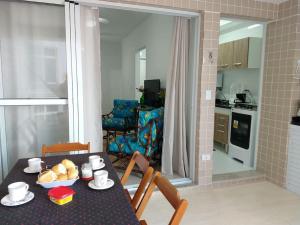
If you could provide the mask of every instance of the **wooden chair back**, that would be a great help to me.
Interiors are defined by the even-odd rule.
[[[147,190],[141,201],[140,205],[138,207],[136,214],[136,215],[139,220],[146,206],[149,201],[152,194],[156,186],[160,191],[166,198],[173,207],[175,211],[169,223],[169,225],[179,225],[188,205],[188,204],[187,200],[183,199],[181,199],[177,190],[166,178],[161,176],[160,172],[156,172],[155,175],[147,189]],[[141,221],[141,224],[147,224],[146,221]]]
[[[148,185],[148,184],[152,178],[154,170],[153,168],[149,166],[149,162],[140,152],[136,151],[133,155],[128,166],[127,167],[123,176],[121,180],[122,185],[125,185],[130,175],[133,170],[135,165],[137,165],[140,170],[143,174],[143,177],[132,199],[131,200],[131,204],[134,210],[135,209],[136,209]]]
[[[42,156],[44,157],[49,153],[62,153],[75,151],[79,151],[86,150],[89,154],[90,150],[90,142],[87,143],[89,144],[73,143],[66,143],[56,144],[48,146],[44,145],[42,147]]]

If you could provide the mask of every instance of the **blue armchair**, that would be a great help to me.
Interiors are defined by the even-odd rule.
[[[102,116],[102,128],[107,131],[107,136],[103,138],[107,138],[108,144],[109,142],[109,137],[112,132],[114,132],[114,136],[116,136],[116,132],[119,131],[125,133],[131,130],[136,130],[137,128],[137,115],[138,101],[136,100],[127,100],[115,99],[114,102],[114,106],[112,112],[108,114]]]
[[[118,135],[112,139],[109,143],[108,148],[108,153],[118,155],[121,157],[132,155],[136,151],[138,151],[150,160],[155,153],[159,151],[162,145],[163,129],[163,119],[164,107],[156,109],[149,111],[140,111],[139,114],[138,125],[138,129],[137,134]]]

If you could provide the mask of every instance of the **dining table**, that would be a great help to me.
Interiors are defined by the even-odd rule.
[[[125,193],[119,178],[107,154],[105,153],[88,153],[86,154],[81,154],[50,156],[42,158],[46,165],[54,165],[61,162],[64,159],[72,160],[79,168],[84,163],[88,163],[90,155],[99,154],[104,160],[105,166],[103,169],[108,171],[108,177],[114,181],[114,186],[105,190],[97,190],[91,189],[88,185],[88,181],[78,180],[70,187],[76,192],[72,201],[64,205],[57,205],[50,201],[48,195],[49,189],[46,189],[36,183],[39,174],[27,174],[23,171],[28,165],[28,159],[19,159],[0,186],[0,199],[9,193],[7,188],[10,183],[21,181],[26,182],[29,186],[29,191],[33,192],[35,196],[33,200],[23,205],[15,206],[6,206],[0,205],[0,224],[3,225],[81,225],[138,225],[140,224],[135,214]]]

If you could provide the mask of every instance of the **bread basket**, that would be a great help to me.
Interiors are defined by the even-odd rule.
[[[56,187],[61,186],[72,186],[79,178],[78,176],[77,178],[69,180],[60,181],[56,181],[45,183],[41,183],[37,181],[36,183],[40,185],[44,188],[48,188],[47,189]]]
[[[77,176],[77,177],[73,179],[63,180],[56,180],[49,182],[39,182],[40,179],[39,179],[42,174],[50,170],[46,170],[42,172],[41,171],[39,175],[38,176],[38,180],[36,182],[37,184],[42,186],[43,188],[47,188],[47,189],[56,187],[61,186],[72,186],[79,178],[79,176]],[[78,170],[78,168],[76,165],[76,169]]]

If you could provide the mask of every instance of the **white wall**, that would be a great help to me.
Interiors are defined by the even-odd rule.
[[[173,27],[173,17],[169,16],[157,15],[152,15],[143,22],[132,32],[128,36],[122,40],[122,69],[123,75],[127,78],[123,85],[130,92],[125,96],[134,99],[135,97],[135,53],[142,48],[146,47],[147,51],[147,68],[146,79],[161,79],[161,86],[165,88],[166,80],[166,75],[169,69],[171,50],[172,37]]]
[[[224,77],[222,93],[226,96],[227,99],[235,99],[235,90],[233,93],[232,90],[234,90],[236,86],[237,87],[241,87],[241,89],[249,89],[254,96],[254,97],[257,103],[259,92],[260,73],[260,69],[240,69],[238,70],[232,70],[224,71]],[[221,95],[219,97],[222,99]]]
[[[115,98],[126,99],[135,99],[135,55],[137,51],[145,47],[147,50],[147,69],[146,79],[161,79],[161,87],[165,87],[166,79],[166,75],[169,69],[173,27],[173,17],[160,15],[150,15],[147,19],[137,26],[127,37],[123,38],[121,42],[110,42],[106,40],[101,40],[102,82],[102,109],[103,113],[109,113],[112,109],[113,105],[113,101]]]
[[[113,100],[116,98],[121,98],[126,95],[127,88],[123,86],[125,79],[122,72],[122,48],[120,42],[112,42],[105,40],[101,40],[101,58],[102,66],[101,64],[102,87],[102,113],[105,114],[111,112],[113,105]]]

